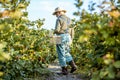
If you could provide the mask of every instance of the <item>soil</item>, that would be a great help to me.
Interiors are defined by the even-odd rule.
[[[61,72],[61,67],[57,64],[49,64],[48,66],[48,70],[49,70],[54,73],[53,79],[56,80],[84,80],[82,79],[81,79],[81,75],[76,73],[70,73],[67,75],[59,74],[57,74]],[[70,71],[70,70],[69,69],[69,71]],[[48,78],[48,80],[49,80],[49,79]]]

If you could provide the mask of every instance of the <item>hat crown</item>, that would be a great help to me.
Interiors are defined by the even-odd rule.
[[[66,10],[63,9],[59,7],[57,7],[56,9],[55,7],[55,12],[52,14],[54,15],[58,12],[62,12],[66,13]]]
[[[57,11],[61,11],[64,10],[59,7],[58,7],[54,10]]]

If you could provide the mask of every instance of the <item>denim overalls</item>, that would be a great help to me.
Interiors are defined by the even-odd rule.
[[[58,55],[59,62],[61,67],[67,66],[66,62],[71,62],[69,61],[73,60],[71,55],[70,52],[70,47],[69,43],[71,42],[71,37],[69,33],[64,33],[66,34],[59,34],[60,37],[61,35],[61,44],[57,44],[56,46]]]

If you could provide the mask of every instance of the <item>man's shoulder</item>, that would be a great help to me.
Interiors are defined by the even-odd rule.
[[[61,18],[69,18],[69,17],[65,15],[61,15]]]
[[[65,15],[62,15],[62,17],[61,15],[59,19],[62,20],[64,20],[71,19]]]

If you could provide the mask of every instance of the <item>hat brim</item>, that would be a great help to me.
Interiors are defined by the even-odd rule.
[[[57,12],[62,12],[66,13],[68,11],[64,10],[59,10],[61,11],[56,11],[52,14],[55,15],[56,15]]]

